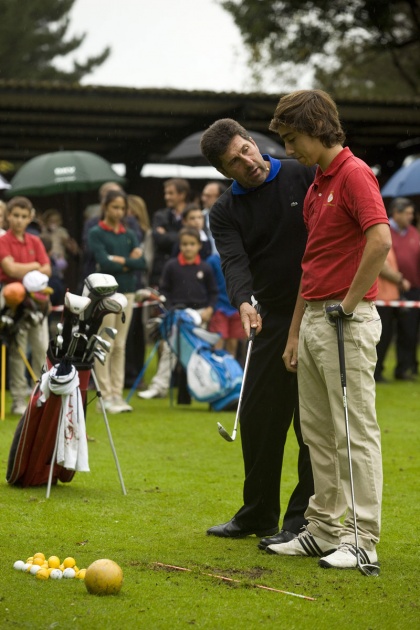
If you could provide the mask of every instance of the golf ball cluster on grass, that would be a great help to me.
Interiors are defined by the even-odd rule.
[[[44,554],[39,552],[28,558],[25,563],[23,560],[17,560],[14,564],[14,569],[36,576],[37,579],[44,580],[53,579],[58,580],[75,578],[84,581],[87,591],[92,594],[99,595],[116,595],[121,589],[123,578],[123,573],[118,564],[111,560],[107,559],[101,559],[94,562],[86,569],[79,569],[74,558],[68,557],[61,563],[60,559],[56,556],[50,556],[47,560]]]
[[[76,578],[84,581],[86,569],[79,569],[76,564],[76,560],[71,557],[67,557],[61,562],[59,556],[51,556],[47,559],[43,553],[39,552],[28,558],[25,563],[23,560],[18,560],[13,564],[14,569],[36,576],[39,580],[56,579],[69,579]]]

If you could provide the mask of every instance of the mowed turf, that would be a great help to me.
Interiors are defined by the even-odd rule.
[[[220,421],[230,432],[235,413],[212,414],[204,404],[171,407],[168,400],[143,401],[133,396],[134,413],[108,417],[128,494],[123,496],[102,416],[95,411],[95,402],[89,405],[87,417],[88,434],[96,439],[88,444],[91,473],[77,473],[72,483],[53,486],[50,499],[45,499],[45,487],[23,489],[0,483],[1,554],[0,601],[0,628],[69,629],[137,628],[156,629],[196,627],[214,629],[253,628],[382,629],[418,628],[420,619],[418,534],[420,518],[418,502],[420,411],[420,383],[393,383],[378,386],[377,403],[383,440],[384,488],[382,541],[378,549],[381,568],[380,578],[368,578],[355,571],[322,570],[312,558],[279,558],[258,550],[256,537],[232,541],[205,536],[206,528],[229,519],[241,504],[242,472],[240,442],[228,443],[219,436],[215,422]],[[110,558],[119,564],[125,574],[120,595],[104,597],[89,595],[80,580],[42,581],[13,569],[14,560],[25,559],[39,551],[48,555],[74,556],[80,569],[100,558]],[[282,487],[284,504],[296,482],[296,442],[291,432],[287,446]],[[17,420],[9,415],[0,425],[0,458],[4,480],[8,455]],[[256,584],[311,597],[313,601],[278,592],[256,588]],[[190,572],[161,567],[157,563],[189,568]],[[217,574],[239,581],[229,582],[205,574]]]

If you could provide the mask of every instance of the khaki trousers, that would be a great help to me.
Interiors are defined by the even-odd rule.
[[[41,372],[46,360],[46,355],[49,340],[48,321],[46,317],[39,325],[31,326],[26,330],[21,330],[16,337],[16,342],[10,343],[9,360],[10,383],[9,386],[13,402],[18,401],[24,402],[27,396],[28,390],[28,383],[25,375],[26,367],[18,349],[18,346],[22,349],[24,354],[27,355],[29,345],[31,353],[31,366],[36,377],[40,378]]]
[[[339,366],[336,327],[327,322],[325,307],[335,301],[307,303],[300,331],[298,357],[298,373],[301,425],[304,442],[309,446],[314,479],[315,493],[311,498],[305,516],[308,521],[308,531],[336,545],[342,542],[354,543],[354,532],[343,400]],[[373,303],[362,301],[355,311],[365,319],[362,323],[344,321],[344,335],[347,387],[347,397],[356,510],[360,547],[371,551],[379,540],[381,513],[382,487],[382,466],[379,428],[376,420],[374,371],[376,363],[376,348],[381,332],[381,320]]]
[[[124,311],[125,315],[125,321],[123,324],[121,314],[108,314],[103,318],[102,326],[111,326],[118,330],[115,340],[111,341],[111,348],[103,367],[97,360],[94,367],[102,395],[105,399],[109,399],[113,397],[121,397],[123,393],[125,374],[125,363],[126,341],[133,313],[134,293],[125,293],[128,303]]]

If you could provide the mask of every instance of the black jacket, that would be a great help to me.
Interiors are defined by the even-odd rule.
[[[231,303],[238,308],[244,302],[250,302],[251,295],[255,296],[262,306],[288,315],[293,313],[301,275],[301,261],[306,244],[307,234],[303,219],[303,202],[307,191],[314,178],[314,169],[302,166],[296,160],[288,159],[283,161],[280,170],[274,179],[245,194],[233,194],[231,187],[220,196],[210,211],[210,226],[219,253]]]

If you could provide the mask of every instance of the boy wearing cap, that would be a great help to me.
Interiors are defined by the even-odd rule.
[[[0,239],[0,281],[2,285],[22,280],[28,272],[37,271],[49,277],[51,273],[50,261],[40,237],[24,232],[34,216],[34,211],[31,201],[25,197],[13,197],[7,204],[7,216],[9,228],[5,235]],[[26,353],[27,344],[30,343],[32,356],[32,366],[35,374],[39,377],[44,362],[48,344],[48,325],[46,317],[40,323],[32,326],[27,330],[21,330],[9,348],[9,379],[12,402],[11,413],[21,415],[26,411],[25,397],[28,387],[25,375],[25,366],[19,351],[19,347]]]

